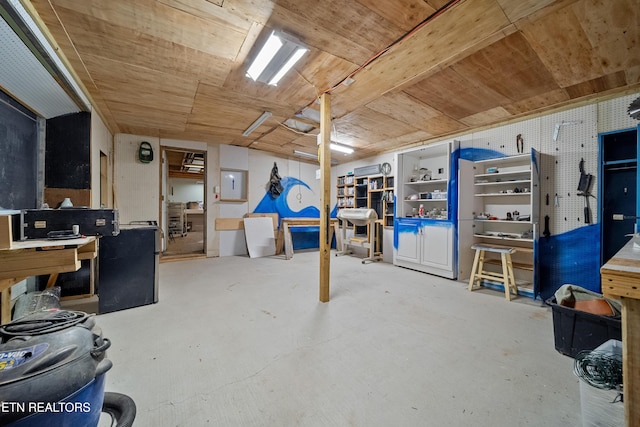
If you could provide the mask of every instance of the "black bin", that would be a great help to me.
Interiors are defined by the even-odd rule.
[[[556,350],[561,353],[568,356],[573,357],[583,350],[593,350],[610,339],[622,340],[621,326],[621,318],[618,316],[606,316],[596,315],[557,304],[556,299],[553,297],[546,300],[546,304],[552,307],[555,346]]]

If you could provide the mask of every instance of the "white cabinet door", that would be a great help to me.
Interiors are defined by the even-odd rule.
[[[418,221],[406,221],[401,219],[396,222],[398,240],[396,256],[398,260],[416,263],[420,263],[420,242],[422,237],[420,233],[420,226]]]
[[[449,223],[443,223],[439,224],[430,224],[423,226],[422,230],[421,263],[431,267],[447,270],[452,270],[453,266],[453,226]]]

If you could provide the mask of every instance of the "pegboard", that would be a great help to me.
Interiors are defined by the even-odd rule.
[[[628,116],[628,108],[631,102],[640,97],[640,92],[634,94],[602,102],[598,104],[598,132],[602,133],[637,127],[640,123],[640,122]]]
[[[577,195],[580,176],[579,163],[584,158],[584,171],[593,176],[588,203],[590,210],[590,223],[595,224],[598,220],[598,205],[596,197],[598,193],[598,129],[604,126],[599,123],[598,118],[604,108],[608,114],[626,114],[626,108],[634,97],[629,96],[613,101],[607,101],[607,106],[594,104],[551,114],[471,134],[471,140],[466,136],[460,137],[463,147],[494,150],[509,156],[519,154],[516,142],[517,135],[522,135],[524,152],[528,153],[532,147],[541,153],[540,187],[541,225],[546,214],[550,216],[550,234],[561,234],[585,225],[585,197]],[[619,129],[623,121],[619,119],[609,120],[609,126]],[[554,142],[554,130],[559,123],[558,136]],[[630,127],[626,120],[623,127]]]
[[[0,85],[4,88],[23,104],[35,109],[37,113],[46,119],[80,111],[78,107],[29,50],[21,40],[4,20],[0,18],[0,55],[2,59],[0,63]]]
[[[577,195],[580,176],[579,164],[583,158],[585,173],[593,175],[590,193],[595,196],[588,198],[592,224],[598,221],[596,196],[598,192],[597,184],[598,162],[597,105],[594,104],[541,117],[539,121],[540,129],[540,152],[546,155],[542,166],[540,195],[541,205],[541,218],[550,215],[550,234],[560,234],[585,225],[585,197]],[[556,140],[553,139],[556,126],[559,126]]]
[[[503,153],[508,156],[529,153],[531,148],[539,150],[540,131],[540,127],[538,123],[539,119],[536,118],[482,131],[472,134],[473,148],[494,150]],[[518,151],[517,137],[519,135],[522,137],[521,152]]]

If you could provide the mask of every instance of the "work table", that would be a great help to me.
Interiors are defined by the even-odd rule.
[[[94,236],[71,239],[57,240],[42,240],[38,239],[12,242],[11,248],[0,249],[0,278],[1,310],[0,323],[6,323],[10,321],[11,286],[31,276],[76,271],[81,267],[81,260],[96,258],[97,252],[97,240]]]
[[[640,418],[640,247],[635,247],[632,239],[606,263],[601,268],[601,285],[603,294],[608,298],[620,299],[622,304],[622,324],[624,397],[625,415],[625,426],[630,427],[635,426]]]

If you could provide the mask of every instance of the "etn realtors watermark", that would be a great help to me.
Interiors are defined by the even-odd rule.
[[[82,413],[87,413],[91,412],[91,406],[90,402],[26,402],[2,401],[0,404],[0,413]]]

